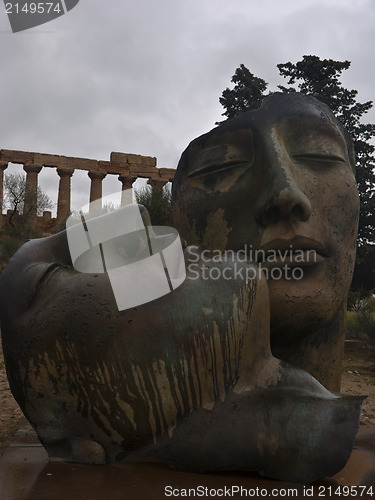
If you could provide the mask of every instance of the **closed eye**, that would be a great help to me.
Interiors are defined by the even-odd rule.
[[[322,162],[336,162],[345,163],[345,159],[341,157],[336,155],[320,154],[295,154],[297,155],[292,155],[292,158],[297,161]]]
[[[29,308],[33,302],[40,291],[49,279],[58,269],[63,267],[62,265],[56,262],[54,262],[47,265],[43,264],[39,264],[31,267],[35,269],[41,270],[41,273],[38,278],[37,282],[33,288],[29,298],[28,304]]]
[[[238,167],[247,166],[250,162],[243,160],[245,161],[232,161],[219,164],[215,163],[216,164],[206,165],[192,171],[192,172],[188,173],[188,177],[196,178],[207,175],[214,174],[230,169]]]

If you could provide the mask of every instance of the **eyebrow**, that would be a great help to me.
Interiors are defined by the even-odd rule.
[[[200,146],[199,143],[193,146],[196,150],[191,152],[191,155],[188,161],[187,177],[198,177],[206,175],[210,173],[214,173],[229,169],[241,165],[252,164],[254,157],[254,139],[252,129],[240,129],[235,131],[228,131],[218,136],[212,136],[210,145],[204,145]]]

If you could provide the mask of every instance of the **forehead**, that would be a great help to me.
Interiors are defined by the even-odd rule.
[[[251,162],[256,158],[261,158],[263,154],[268,154],[277,144],[292,156],[298,154],[318,154],[339,155],[355,169],[355,162],[354,153],[349,136],[328,107],[313,97],[298,93],[286,94],[276,93],[264,99],[261,107],[257,110],[246,112],[235,118],[227,121],[218,127],[192,141],[181,157],[175,177],[172,190],[175,195],[178,186],[187,176],[199,174],[200,170],[204,173],[206,168],[218,164],[226,166],[247,161]]]
[[[194,152],[211,146],[237,144],[249,140],[249,142],[262,140],[272,134],[276,134],[281,140],[298,141],[314,134],[340,141],[344,143],[346,142],[342,128],[328,108],[317,100],[298,94],[298,96],[280,95],[276,98],[265,100],[263,105],[257,110],[244,113],[238,117],[228,121],[192,142],[189,147],[192,154],[190,159],[194,159]]]

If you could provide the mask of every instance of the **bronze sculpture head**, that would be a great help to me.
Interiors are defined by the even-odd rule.
[[[355,257],[359,200],[354,173],[355,161],[351,139],[326,105],[313,98],[298,93],[284,94],[276,93],[264,99],[260,109],[242,114],[194,140],[182,155],[173,183],[173,196],[176,207],[176,223],[182,236],[190,243],[195,243],[211,249],[245,251],[250,259],[261,265],[268,280],[271,316],[271,345],[274,355],[308,371],[329,388],[339,391],[343,342],[343,320]]]

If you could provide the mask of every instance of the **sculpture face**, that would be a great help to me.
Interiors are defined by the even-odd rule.
[[[264,100],[260,110],[246,113],[226,123],[192,142],[182,156],[174,181],[173,194],[182,223],[179,228],[182,236],[189,242],[197,242],[211,249],[247,250],[268,271],[271,314],[271,332],[273,339],[281,343],[312,331],[330,322],[346,299],[354,263],[359,202],[350,147],[341,127],[326,106],[314,99],[298,94],[276,94]],[[294,280],[291,271],[297,267],[303,270],[294,273]],[[262,258],[269,256],[270,262],[262,262]],[[285,273],[285,263],[291,268]]]

